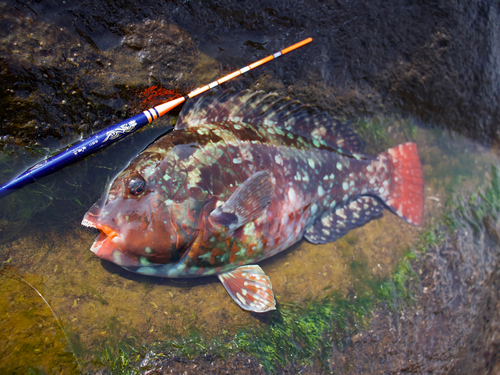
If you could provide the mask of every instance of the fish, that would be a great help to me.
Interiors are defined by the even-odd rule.
[[[318,109],[274,93],[222,91],[208,94],[184,105],[173,130],[160,137],[146,148],[111,182],[103,195],[84,216],[82,225],[98,229],[100,233],[90,249],[95,255],[135,273],[152,276],[174,278],[188,278],[217,275],[229,295],[244,310],[261,313],[277,309],[270,279],[257,263],[283,251],[304,238],[314,244],[330,243],[379,216],[385,208],[410,224],[418,226],[422,222],[424,178],[416,144],[409,141],[375,155],[364,154],[364,143],[349,125]]]

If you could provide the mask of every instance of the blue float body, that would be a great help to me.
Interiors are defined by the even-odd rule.
[[[143,112],[126,120],[99,132],[69,148],[35,165],[20,175],[0,187],[0,198],[18,189],[41,178],[64,168],[83,159],[88,156],[93,154],[101,149],[105,148],[116,142],[131,133],[136,131],[149,123],[149,119]]]

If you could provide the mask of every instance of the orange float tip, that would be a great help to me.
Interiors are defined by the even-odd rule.
[[[286,54],[287,53],[303,46],[313,41],[314,40],[310,37],[306,39],[297,43],[282,50],[281,51],[282,54]]]
[[[186,100],[184,96],[179,98],[175,99],[157,106],[155,108],[159,115],[160,116],[161,116],[182,103]]]

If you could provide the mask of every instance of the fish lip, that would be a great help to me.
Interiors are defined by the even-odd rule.
[[[117,231],[106,225],[98,222],[98,216],[90,213],[87,213],[82,221],[83,226],[94,228],[99,230],[99,234],[92,245],[90,249],[97,257],[114,263],[122,267],[128,268],[141,267],[140,263],[132,256],[121,250],[125,245],[126,247],[124,239]]]
[[[94,228],[99,230],[99,235],[95,240],[90,250],[97,255],[103,244],[107,242],[111,242],[115,237],[119,237],[118,233],[110,227],[103,224],[97,223],[92,220],[91,216],[85,215],[84,219],[83,219],[81,224],[86,227]]]

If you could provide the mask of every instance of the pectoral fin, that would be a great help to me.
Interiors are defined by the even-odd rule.
[[[267,171],[261,171],[254,174],[242,183],[226,202],[217,208],[210,214],[209,219],[214,227],[221,226],[225,227],[228,236],[236,229],[257,218],[262,215],[269,205],[273,198],[274,190],[274,186],[271,180],[271,174]]]
[[[230,272],[218,275],[220,280],[228,293],[239,306],[243,309],[249,311],[262,313],[276,309],[275,299],[272,290],[272,285],[269,278],[258,265],[242,266]]]

